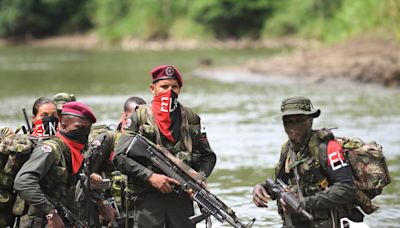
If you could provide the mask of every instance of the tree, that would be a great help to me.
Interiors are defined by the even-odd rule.
[[[57,34],[65,32],[80,32],[90,28],[91,24],[88,14],[89,6],[88,4],[89,0],[0,0],[0,36],[20,39],[24,39],[32,37],[40,37]]]
[[[264,22],[268,16],[272,15],[273,7],[272,1],[265,0],[239,1],[235,0],[201,0],[203,1],[198,1],[194,4],[192,13],[194,20],[202,24],[207,28],[211,30],[217,38],[239,38],[244,37],[259,38]]]

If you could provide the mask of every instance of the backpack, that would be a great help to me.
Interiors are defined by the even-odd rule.
[[[360,207],[362,208],[365,213],[370,214],[379,208],[374,204],[370,201],[376,196],[381,194],[384,187],[389,184],[391,181],[386,161],[383,153],[382,146],[375,142],[366,143],[359,139],[355,138],[347,138],[341,137],[336,139],[343,148],[346,158],[349,162],[353,172],[353,175],[356,188],[356,197]]]
[[[99,124],[101,125],[92,125],[91,128],[88,138],[88,142],[87,145],[90,145],[98,135],[105,133],[110,130],[111,130],[111,127],[107,125],[103,124]]]
[[[37,140],[31,136],[23,134],[16,134],[12,133],[7,135],[1,135],[0,139],[0,209],[8,209],[8,214],[12,207],[19,207],[13,203],[17,200],[19,202],[18,198],[16,194],[13,190],[13,186],[16,175],[24,163],[29,159],[30,155],[37,144]]]
[[[375,142],[366,143],[360,139],[356,138],[338,137],[333,138],[342,146],[345,158],[352,169],[354,182],[356,189],[356,205],[361,207],[361,208],[365,213],[370,214],[378,209],[379,207],[373,204],[371,200],[376,196],[381,194],[384,187],[391,182],[390,177],[385,158],[383,154],[382,146]],[[326,156],[327,140],[321,140],[323,147],[320,146],[322,155]],[[330,131],[331,130],[323,129],[317,131],[328,131],[333,135]]]

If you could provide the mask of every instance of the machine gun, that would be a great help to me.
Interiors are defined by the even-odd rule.
[[[298,212],[305,216],[308,220],[312,221],[313,220],[313,216],[306,211],[300,201],[294,194],[293,192],[287,191],[288,187],[282,180],[278,178],[275,183],[272,179],[268,178],[266,181],[266,189],[268,193],[271,197],[273,199],[280,199],[280,198],[290,207],[297,212]]]
[[[174,190],[178,193],[191,189],[194,193],[193,198],[201,207],[202,214],[193,216],[192,215],[189,219],[194,225],[206,219],[211,215],[222,223],[226,221],[234,228],[250,228],[256,219],[254,218],[246,225],[239,221],[234,211],[216,196],[207,190],[204,186],[206,177],[197,172],[174,156],[166,149],[162,146],[156,145],[140,135],[136,135],[132,140],[128,148],[125,152],[127,156],[133,159],[143,160],[143,158],[151,162],[156,167],[163,171],[168,176],[177,180],[181,184],[178,186],[174,186]]]

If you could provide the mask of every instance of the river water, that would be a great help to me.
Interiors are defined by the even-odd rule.
[[[243,221],[247,221],[252,217],[257,219],[253,227],[280,227],[281,220],[276,211],[275,202],[271,202],[268,209],[256,208],[252,203],[251,197],[252,189],[255,184],[264,182],[266,178],[272,175],[272,170],[278,159],[280,148],[286,138],[279,116],[280,101],[288,96],[297,95],[310,96],[316,108],[321,108],[321,116],[314,121],[314,128],[329,127],[337,127],[334,133],[339,136],[358,137],[367,141],[375,140],[383,146],[393,182],[373,201],[381,207],[378,211],[366,217],[366,222],[372,227],[399,227],[400,215],[399,179],[400,175],[400,104],[400,90],[388,89],[373,85],[361,85],[345,81],[331,80],[316,84],[311,80],[300,78],[285,78],[278,75],[269,76],[249,74],[243,71],[222,71],[198,70],[199,62],[205,58],[211,59],[215,65],[240,64],[250,58],[259,58],[268,56],[271,52],[264,50],[212,50],[155,52],[147,51],[134,52],[114,51],[80,51],[57,49],[37,49],[22,47],[13,48],[0,48],[0,126],[9,126],[14,128],[24,123],[21,108],[25,107],[30,112],[34,100],[41,96],[50,96],[62,91],[75,93],[79,100],[90,105],[96,114],[99,123],[114,124],[119,121],[124,100],[130,96],[141,96],[150,102],[151,98],[148,88],[150,77],[148,73],[153,66],[166,63],[177,65],[182,71],[184,79],[184,86],[179,98],[183,104],[191,107],[200,114],[205,125],[210,143],[219,158],[209,182],[210,190],[232,207]],[[214,220],[213,227],[230,227],[227,224],[223,225]]]

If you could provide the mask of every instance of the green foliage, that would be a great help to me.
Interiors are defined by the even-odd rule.
[[[253,0],[249,1],[227,0],[203,0],[199,1],[183,0],[0,0],[0,37],[8,37],[22,39],[88,31],[92,29],[103,38],[110,41],[117,41],[124,38],[131,37],[147,39],[188,38],[254,38],[274,36],[302,36],[306,38],[313,38],[331,42],[345,39],[365,33],[377,32],[396,35],[400,40],[400,0],[284,0]]]
[[[288,0],[278,4],[272,18],[266,21],[266,25],[263,31],[263,35],[270,36],[300,35],[304,37],[314,38],[330,42],[347,39],[356,36],[360,34],[372,32],[378,29],[388,31],[396,34],[400,39],[400,2],[397,0],[383,0],[379,1],[373,0],[364,0],[360,1],[348,0]]]
[[[95,23],[98,31],[101,36],[112,40],[117,40],[126,37],[135,37],[147,39],[164,39],[170,37],[170,30],[174,23],[175,19],[182,15],[186,14],[189,0],[148,0],[144,1],[130,0],[121,0],[117,1],[113,0],[99,0],[94,2],[95,6],[95,12],[93,16],[93,20]]]
[[[218,38],[238,38],[245,37],[258,38],[259,36],[265,20],[273,11],[273,1],[259,0],[246,1],[226,0],[205,0],[201,1],[197,1],[192,8],[192,16],[194,20],[202,24],[207,28],[211,30],[214,35]]]
[[[7,37],[20,38],[39,37],[66,32],[80,32],[89,28],[91,24],[88,15],[89,7],[88,0],[0,0],[0,36]]]

